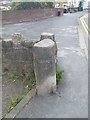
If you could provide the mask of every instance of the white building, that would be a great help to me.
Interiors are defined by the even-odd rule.
[[[88,7],[88,3],[90,0],[55,0],[53,1],[60,4],[61,1],[62,5],[66,5],[70,7],[70,6],[74,5],[72,6],[77,7],[79,6],[79,2],[82,1],[83,1],[83,7],[86,8]]]
[[[73,4],[74,7],[78,7],[79,1],[80,0],[68,0],[68,6],[72,6]]]
[[[58,1],[63,3],[63,5],[65,5],[69,6],[69,7],[73,5],[74,7],[78,7],[79,1],[80,0],[60,0]],[[59,0],[54,0],[57,1]]]
[[[90,2],[90,0],[84,0],[83,7],[84,9],[88,8],[89,3],[87,2]]]
[[[83,8],[87,8],[88,7],[88,3],[90,0],[68,0],[68,6],[72,5],[73,3],[74,7],[78,7],[79,6],[79,2],[82,1],[83,3]]]

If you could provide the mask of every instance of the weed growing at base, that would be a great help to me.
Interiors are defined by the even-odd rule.
[[[56,84],[58,85],[60,82],[63,76],[64,72],[64,70],[60,70],[58,66],[56,64]]]
[[[26,81],[30,81],[30,82],[27,86],[27,91],[26,91],[18,96],[16,96],[12,101],[11,99],[9,105],[7,109],[7,113],[8,113],[21,101],[26,95],[29,91],[33,89],[33,88],[36,84],[36,82],[34,72],[29,73],[31,72],[29,72],[25,74],[25,76],[14,74],[13,74],[9,77],[11,77],[11,80],[16,80],[25,79]]]
[[[7,113],[9,113],[19,102],[23,99],[26,94],[21,94],[23,95],[20,95],[14,98],[16,99],[12,100],[11,100],[9,105],[7,109]]]

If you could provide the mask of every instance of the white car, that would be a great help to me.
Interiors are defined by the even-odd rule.
[[[10,7],[2,6],[0,6],[0,10],[3,11],[11,10],[10,9]]]

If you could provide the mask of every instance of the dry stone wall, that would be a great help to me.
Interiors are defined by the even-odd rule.
[[[35,42],[33,42],[27,41],[23,39],[22,35],[18,34],[20,33],[15,33],[12,37],[12,39],[6,40],[2,40],[2,72],[4,73],[6,72],[12,74],[22,75],[26,76],[27,73],[35,73],[36,83],[37,94],[40,95],[45,95],[52,92],[55,93],[56,91],[56,66],[57,50],[57,46],[55,41],[55,37],[54,34],[48,33],[42,33],[39,41]]]
[[[2,60],[3,66],[2,64],[3,68],[3,72],[7,71],[10,72],[16,72],[18,74],[24,74],[29,71],[31,71],[32,73],[33,69],[33,53],[32,55],[33,42],[31,42],[23,41],[18,44],[14,44],[12,40],[8,40],[8,41],[3,40],[2,43]]]

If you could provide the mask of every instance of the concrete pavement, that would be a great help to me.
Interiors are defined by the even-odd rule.
[[[45,96],[46,97],[35,96],[20,113],[17,114],[16,118],[88,118],[88,64],[86,58],[86,57],[83,51],[80,47],[79,37],[78,30],[78,23],[77,18],[82,14],[80,13],[75,13],[73,14],[67,14],[62,17],[58,17],[52,18],[46,20],[40,21],[33,23],[25,23],[12,25],[8,25],[3,27],[3,30],[8,32],[5,32],[4,31],[4,36],[7,37],[7,36],[10,37],[9,33],[15,31],[21,31],[27,40],[31,40],[33,37],[34,41],[37,37],[39,39],[42,32],[51,32],[55,34],[58,48],[58,64],[60,68],[64,70],[64,76],[57,90],[57,94],[53,95]],[[12,28],[12,29],[10,28],[11,26]]]

